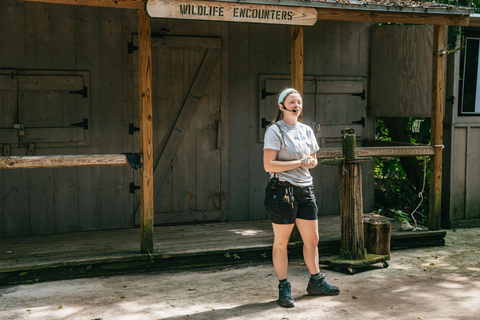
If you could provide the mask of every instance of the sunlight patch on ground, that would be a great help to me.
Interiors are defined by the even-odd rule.
[[[21,319],[25,318],[32,319],[67,319],[72,317],[83,309],[79,308],[71,307],[60,305],[51,305],[53,306],[48,306],[29,308],[19,308],[15,310],[8,311],[7,319]],[[13,317],[8,318],[9,314]]]
[[[233,229],[228,231],[233,232],[235,232],[234,233],[243,235],[244,236],[252,236],[263,232],[263,230],[253,230],[237,229]]]

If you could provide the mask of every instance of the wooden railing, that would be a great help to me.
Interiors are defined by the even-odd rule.
[[[62,155],[40,156],[18,156],[0,157],[0,169],[15,169],[38,168],[74,167],[93,166],[111,166],[130,165],[125,155],[121,154],[104,154],[102,155]]]

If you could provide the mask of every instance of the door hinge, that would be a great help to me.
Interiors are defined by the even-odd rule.
[[[450,96],[450,97],[445,100],[453,105],[455,101],[455,96],[451,95],[453,96]]]
[[[130,194],[131,193],[135,193],[136,190],[140,189],[140,186],[134,184],[134,182],[131,182],[129,185]]]
[[[137,51],[139,49],[137,45],[136,47],[133,43],[133,42],[134,41],[128,43],[128,53],[131,54],[135,51]]]
[[[88,88],[84,86],[83,89],[74,91],[69,91],[70,94],[78,94],[83,96],[83,98],[87,98],[88,96]]]
[[[89,128],[88,121],[89,120],[84,118],[82,122],[76,123],[71,123],[70,126],[73,126],[82,127],[86,130],[90,129]]]
[[[364,89],[362,93],[353,93],[352,96],[356,96],[361,97],[362,100],[365,100],[365,91]]]
[[[131,124],[130,122],[129,127],[129,134],[131,135],[135,134],[133,133],[140,130],[140,128],[139,127],[135,127],[132,122]]]
[[[363,117],[359,120],[350,122],[353,124],[359,124],[363,126],[364,128],[365,126],[365,118]]]
[[[273,122],[266,120],[266,118],[262,118],[261,121],[261,126],[262,128],[266,128],[266,127]]]
[[[261,98],[264,99],[268,96],[275,95],[278,93],[271,92],[267,92],[266,89],[262,89],[261,92]]]

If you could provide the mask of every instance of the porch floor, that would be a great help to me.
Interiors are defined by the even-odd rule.
[[[154,251],[152,255],[140,254],[140,232],[138,228],[130,229],[82,232],[36,236],[9,237],[0,239],[0,285],[38,281],[125,273],[144,272],[160,270],[264,261],[271,261],[271,252],[273,236],[270,220],[250,221],[154,227]],[[408,248],[444,245],[445,231],[399,231],[400,222],[392,220],[391,250]],[[319,248],[321,256],[337,255],[340,244],[340,216],[326,216],[319,218],[319,227],[320,237]],[[289,243],[290,256],[301,257],[302,243]]]

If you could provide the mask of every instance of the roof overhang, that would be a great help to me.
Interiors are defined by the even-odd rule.
[[[408,0],[404,1],[388,1],[387,5],[385,0],[367,0],[363,1],[355,0],[340,0],[336,1],[330,0],[323,1],[315,0],[308,1],[292,0],[250,0],[246,1],[232,0],[211,1],[211,3],[222,2],[283,6],[302,7],[310,7],[315,8],[318,12],[318,20],[325,20],[397,23],[469,26],[470,15],[474,13],[472,8],[460,7],[430,2],[416,2]],[[131,9],[145,9],[146,0],[24,0],[24,1],[79,5],[89,6],[122,8]]]
[[[470,22],[469,26],[472,27],[480,27],[480,14],[471,14],[470,17]]]

